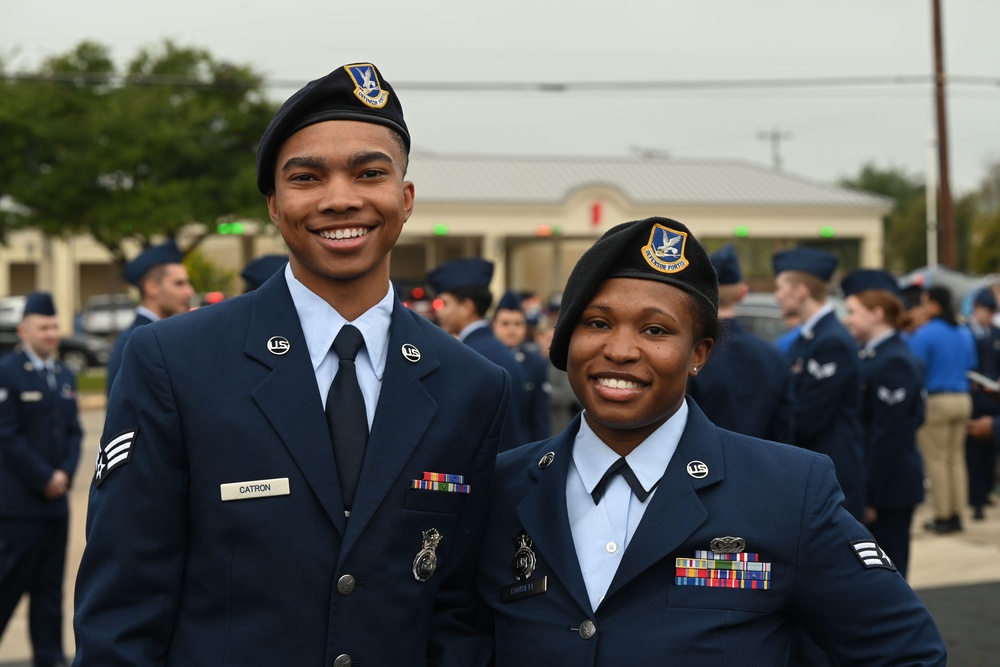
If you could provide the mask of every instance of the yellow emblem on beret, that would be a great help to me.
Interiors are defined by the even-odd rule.
[[[682,271],[690,265],[685,256],[686,241],[689,235],[685,232],[675,231],[659,224],[655,224],[651,231],[649,241],[641,250],[644,260],[655,270],[662,273],[674,273]]]
[[[352,78],[356,86],[354,94],[362,103],[371,108],[380,109],[384,107],[388,100],[388,91],[382,90],[375,68],[371,63],[346,65],[345,69]]]

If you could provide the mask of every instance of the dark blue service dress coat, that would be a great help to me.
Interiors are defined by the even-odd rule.
[[[123,367],[110,399],[98,473],[91,490],[87,525],[88,541],[77,580],[75,625],[78,665],[269,666],[470,664],[474,653],[489,649],[472,638],[473,580],[511,386],[507,374],[395,300],[385,372],[351,516],[345,519],[334,455],[313,370],[297,314],[282,273],[252,293],[137,329],[127,344]],[[429,490],[416,483],[431,473],[448,475],[465,489]],[[437,568],[416,568],[433,560]]]
[[[861,375],[857,344],[831,311],[819,320],[808,338],[801,335],[794,341],[788,352],[793,378],[793,388],[795,435],[793,444],[829,456],[833,461],[839,482],[845,496],[845,506],[854,517],[861,520],[866,504],[866,481],[864,450],[864,437],[861,424]]]
[[[514,356],[521,366],[525,379],[526,409],[527,441],[536,441],[551,437],[551,387],[548,377],[550,362],[548,358],[544,357],[531,346],[523,344],[514,349]]]
[[[526,443],[530,440],[527,419],[527,397],[524,373],[511,350],[496,338],[491,327],[487,325],[478,328],[469,333],[463,340],[465,344],[495,364],[507,371],[511,378],[513,390],[508,413],[506,427],[509,431],[509,437],[505,438],[508,448]]]
[[[137,328],[153,323],[154,320],[143,314],[137,313],[135,318],[128,328],[120,332],[116,338],[110,354],[106,368],[106,393],[110,396],[111,389],[119,371],[122,361],[125,345],[132,334]]]
[[[712,422],[718,426],[742,434],[784,443],[792,443],[794,434],[794,415],[791,376],[783,355],[774,347],[748,330],[737,319],[725,319],[726,334],[714,346],[708,361],[694,378],[689,379],[688,391]]]
[[[843,664],[866,666],[898,664],[945,665],[945,646],[933,620],[903,578],[873,546],[870,534],[843,509],[841,495],[830,459],[799,448],[758,440],[716,428],[691,401],[687,426],[599,608],[593,611],[576,556],[566,505],[566,479],[580,416],[559,436],[500,455],[497,462],[495,493],[478,578],[478,591],[493,615],[497,667],[536,665],[575,667],[625,665],[637,667],[669,665],[784,666],[794,626],[800,623],[819,644],[840,656]],[[742,537],[747,551],[767,566],[768,590],[678,584],[678,558],[688,565],[702,551],[709,551],[715,538]],[[531,539],[535,563],[530,579],[517,580],[513,571],[527,560],[514,558],[521,531]],[[532,581],[539,592],[545,576],[547,590],[529,596],[517,592]],[[516,599],[502,601],[513,590]]]

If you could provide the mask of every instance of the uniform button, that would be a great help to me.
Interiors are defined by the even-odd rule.
[[[346,574],[338,578],[337,589],[340,594],[346,596],[353,592],[355,585],[355,579],[352,575]]]
[[[595,624],[591,620],[587,619],[580,625],[579,632],[582,639],[589,640],[596,634],[597,630]]]
[[[346,654],[341,654],[335,658],[333,663],[333,667],[350,667],[352,664],[352,660],[350,656]]]
[[[611,541],[606,544],[606,551],[610,554],[615,554],[618,548],[615,542]]]

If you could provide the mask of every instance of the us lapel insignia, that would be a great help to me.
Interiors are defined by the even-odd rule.
[[[290,349],[290,344],[288,340],[281,336],[272,336],[267,343],[267,350],[273,354],[280,356],[286,354]]]
[[[502,602],[511,602],[542,593],[547,592],[547,576],[532,578],[537,562],[536,556],[532,548],[533,542],[526,532],[522,531],[514,539],[516,549],[512,564],[512,572],[515,578],[515,582],[501,586],[500,597]]]
[[[412,572],[416,580],[421,582],[425,582],[433,575],[436,570],[437,564],[437,558],[436,549],[442,538],[443,537],[435,527],[423,532],[422,547],[414,559],[412,566]]]

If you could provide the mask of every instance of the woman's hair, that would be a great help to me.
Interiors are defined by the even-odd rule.
[[[873,310],[878,307],[883,309],[885,322],[897,330],[905,330],[911,324],[911,317],[903,307],[901,300],[889,291],[878,289],[862,290],[854,295],[868,310]]]
[[[952,296],[950,290],[943,286],[932,286],[926,290],[927,298],[938,305],[941,312],[934,316],[953,326],[957,326],[957,322],[952,305]]]
[[[715,342],[721,337],[722,329],[720,320],[717,311],[704,299],[698,298],[688,292],[682,292],[687,302],[689,312],[692,316],[694,328],[692,339],[696,342],[707,337]]]

